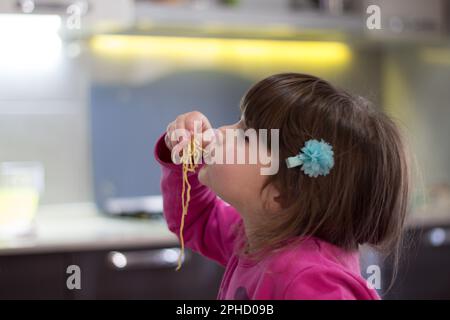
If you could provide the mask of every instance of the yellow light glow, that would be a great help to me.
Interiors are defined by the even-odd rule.
[[[226,66],[240,64],[282,66],[290,66],[310,64],[321,66],[341,66],[350,62],[352,54],[350,48],[345,44],[340,42],[298,41],[247,39],[210,38],[167,37],[159,36],[119,35],[100,35],[92,37],[90,45],[95,54],[107,56],[113,58],[157,58],[173,60],[181,63],[198,64],[204,65],[210,64]]]

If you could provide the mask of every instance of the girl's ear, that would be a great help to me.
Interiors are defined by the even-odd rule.
[[[265,194],[265,198],[266,208],[270,213],[276,213],[282,210],[282,198],[279,191],[275,186],[274,184],[270,183],[270,184],[266,186]]]

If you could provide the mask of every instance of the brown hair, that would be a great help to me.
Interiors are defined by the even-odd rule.
[[[367,244],[380,249],[391,249],[399,246],[409,200],[410,182],[408,155],[399,130],[393,121],[381,111],[375,108],[365,99],[348,93],[315,76],[293,73],[285,73],[271,76],[255,84],[242,99],[241,106],[245,128],[264,129],[280,129],[279,147],[280,165],[278,173],[268,177],[266,185],[273,184],[280,192],[279,201],[283,209],[280,214],[264,216],[259,229],[252,234],[252,251],[262,252],[268,248],[272,251],[283,246],[285,241],[300,236],[314,236],[347,250],[357,249],[359,244]],[[335,164],[329,175],[312,178],[304,174],[299,167],[288,169],[283,159],[297,154],[308,139],[323,139],[333,146]]]

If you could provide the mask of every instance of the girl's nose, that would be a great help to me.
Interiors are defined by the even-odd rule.
[[[233,127],[232,125],[224,125],[226,126],[219,127],[218,130],[222,131],[223,135],[225,133],[226,129],[229,129]]]
[[[219,128],[217,129],[220,130],[223,135],[225,136],[226,131],[229,130],[234,130],[238,128],[236,124],[231,124],[233,125],[226,125]]]

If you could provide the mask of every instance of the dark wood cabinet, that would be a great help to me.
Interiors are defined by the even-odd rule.
[[[28,255],[0,256],[0,299],[61,299],[68,298],[68,293],[65,289],[65,273],[66,255],[62,254],[44,254],[40,255]]]
[[[46,254],[6,255],[0,256],[0,299],[215,299],[218,291],[223,272],[223,268],[212,261],[190,251],[186,251],[185,260],[181,270],[175,272],[174,261],[174,254],[176,249],[161,247],[151,247],[142,249],[126,248],[115,251],[111,250],[68,252]],[[81,289],[68,290],[66,283],[67,278],[71,275],[65,272],[70,265],[77,265],[80,269]],[[122,258],[118,262],[113,260],[118,257]],[[169,254],[168,258],[163,256]]]
[[[395,267],[392,261],[387,260],[384,266],[384,288],[392,287],[382,296],[386,299],[450,299],[450,225],[445,224],[409,228],[406,234],[395,277],[394,272]]]

